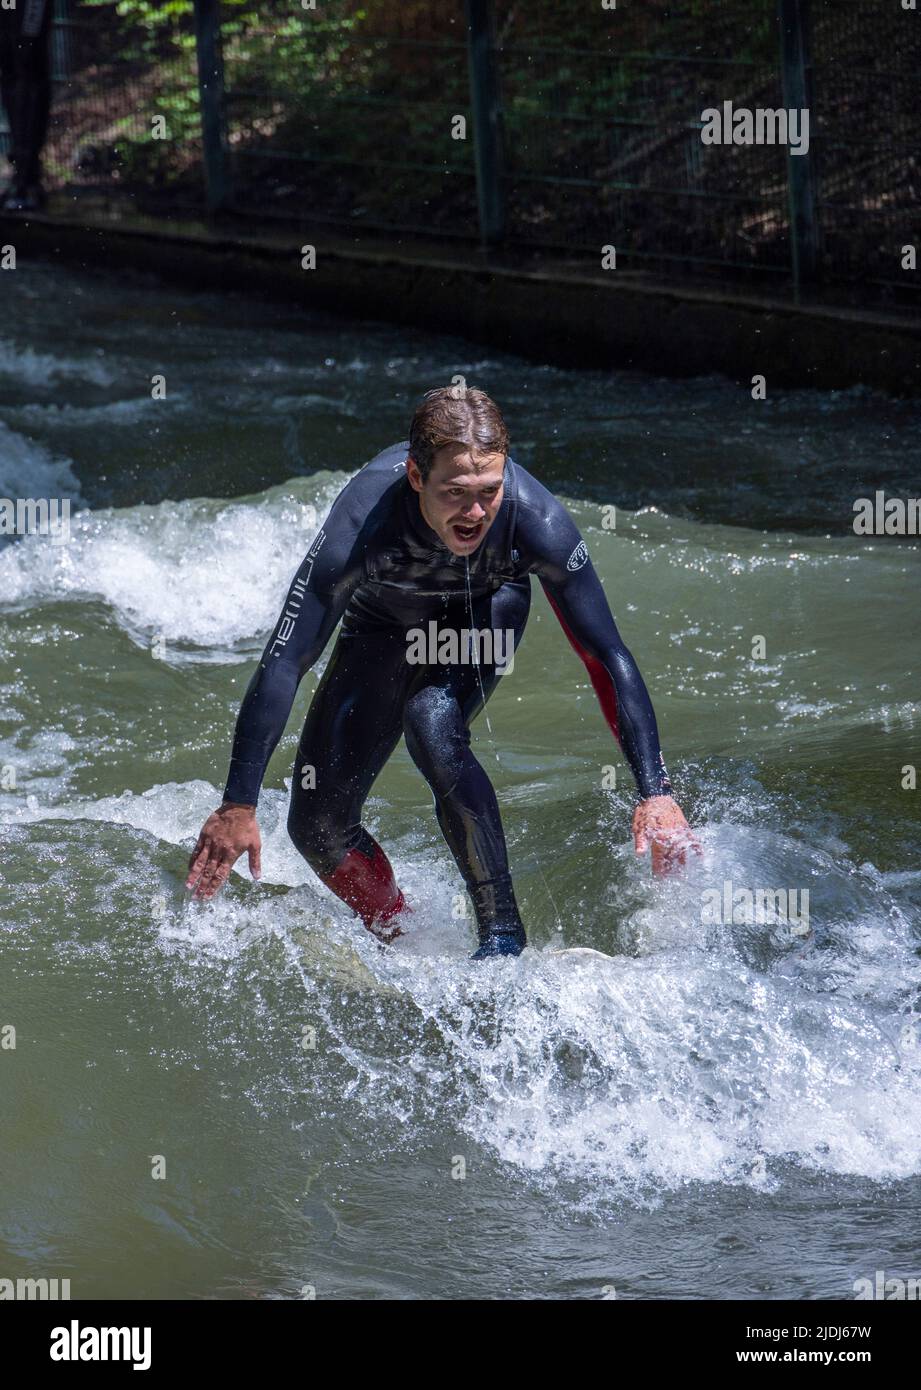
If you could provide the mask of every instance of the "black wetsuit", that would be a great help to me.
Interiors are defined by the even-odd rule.
[[[570,641],[580,654],[643,797],[670,793],[651,702],[636,664],[621,640],[584,542],[565,507],[520,465],[507,458],[502,503],[481,544],[468,557],[453,555],[425,521],[404,470],[409,444],[403,441],[378,455],[344,486],[295,577],[283,611],[246,692],[237,723],[225,800],[255,805],[267,762],[285,726],[300,679],[322,652],[341,617],[341,631],[308,712],[297,753],[288,826],[295,844],[324,882],[359,911],[368,925],[388,921],[405,906],[383,852],[361,824],[362,807],[370,789],[401,735],[434,794],[437,819],[473,900],[483,954],[520,950],[525,938],[516,906],[496,797],[489,779],[470,749],[469,724],[502,676],[506,651],[480,644],[452,663],[414,664],[408,657],[411,632],[444,632],[512,630],[516,648],[524,630],[530,605],[530,575],[536,573]]]
[[[0,93],[10,129],[9,157],[15,171],[14,184],[19,191],[39,183],[41,153],[46,137],[51,99],[50,36],[53,0],[18,0],[15,9],[0,8]]]

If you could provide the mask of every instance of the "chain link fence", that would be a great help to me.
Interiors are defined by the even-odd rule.
[[[815,93],[815,152],[818,220],[821,234],[821,267],[827,280],[841,279],[895,294],[904,291],[907,276],[899,270],[904,245],[921,246],[921,118],[918,89],[921,82],[921,2],[916,12],[876,0],[829,0],[814,7],[812,18],[813,85]]]
[[[921,59],[921,14],[890,0],[624,0],[612,8],[579,0],[248,0],[58,0],[55,40],[56,96],[46,162],[51,190],[166,213],[180,209],[291,224],[421,235],[564,255],[598,266],[605,246],[616,248],[617,269],[656,276],[731,277],[787,291],[795,276],[828,295],[872,304],[915,302],[917,276],[902,267],[903,247],[921,244],[916,91]],[[798,89],[809,96],[809,141],[801,156],[779,143],[705,143],[703,112],[780,110]],[[215,121],[209,163],[202,142],[201,41],[212,11],[220,56],[205,70]]]
[[[114,209],[123,208],[127,197],[155,212],[178,201],[197,211],[202,206],[202,147],[195,37],[191,4],[134,5],[131,0],[55,0],[52,58],[55,95],[45,152],[46,187],[74,199],[84,195],[105,199]]]

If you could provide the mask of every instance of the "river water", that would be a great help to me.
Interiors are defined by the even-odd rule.
[[[0,883],[1,1277],[70,1277],[73,1298],[853,1298],[856,1279],[921,1273],[921,827],[903,767],[920,764],[918,540],[854,535],[853,500],[864,495],[918,495],[921,406],[865,392],[772,391],[763,402],[728,381],[555,370],[439,336],[164,288],[153,281],[30,265],[1,277],[0,495],[70,497],[70,541],[35,535],[0,542]],[[401,745],[373,790],[367,814],[415,908],[412,933],[385,951],[313,877],[285,837],[286,785],[300,721],[323,664],[307,675],[263,792],[264,881],[253,885],[244,867],[210,905],[183,901],[184,865],[203,819],[220,800],[235,710],[290,580],[328,504],[352,471],[405,433],[414,399],[457,373],[496,396],[511,426],[514,455],[570,504],[655,700],[668,766],[704,851],[683,876],[655,883],[629,842],[630,782],[586,678],[537,586],[527,637],[474,737],[497,786],[530,947],[521,960],[472,965],[473,926],[454,915],[461,881],[437,829],[427,788]],[[781,919],[720,921],[701,909],[729,886],[809,892],[809,931]],[[613,958],[555,955],[560,945],[596,947]]]

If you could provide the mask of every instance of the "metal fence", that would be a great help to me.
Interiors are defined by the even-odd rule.
[[[604,246],[614,246],[618,269],[661,276],[726,276],[863,302],[914,302],[918,275],[902,267],[903,247],[921,244],[916,90],[921,61],[921,16],[894,0],[616,0],[443,0],[119,0],[58,0],[57,91],[48,155],[49,182],[58,192],[99,197],[116,209],[127,199],[147,211],[197,213],[438,237],[515,248],[533,248],[598,266]],[[809,107],[809,145],[801,155],[778,143],[704,143],[702,113]]]
[[[46,184],[49,191],[104,199],[115,209],[128,197],[153,211],[182,201],[197,212],[203,205],[201,117],[194,27],[191,0],[183,14],[167,3],[143,7],[156,17],[152,19],[130,0],[117,5],[110,0],[55,0],[52,60],[55,95],[45,152]]]

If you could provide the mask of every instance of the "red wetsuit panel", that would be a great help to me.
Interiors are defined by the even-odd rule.
[[[599,660],[585,651],[572,632],[553,598],[547,592],[547,597],[570,643],[585,665],[605,718],[619,744],[621,740],[619,726],[617,700],[613,682],[607,670]]]

